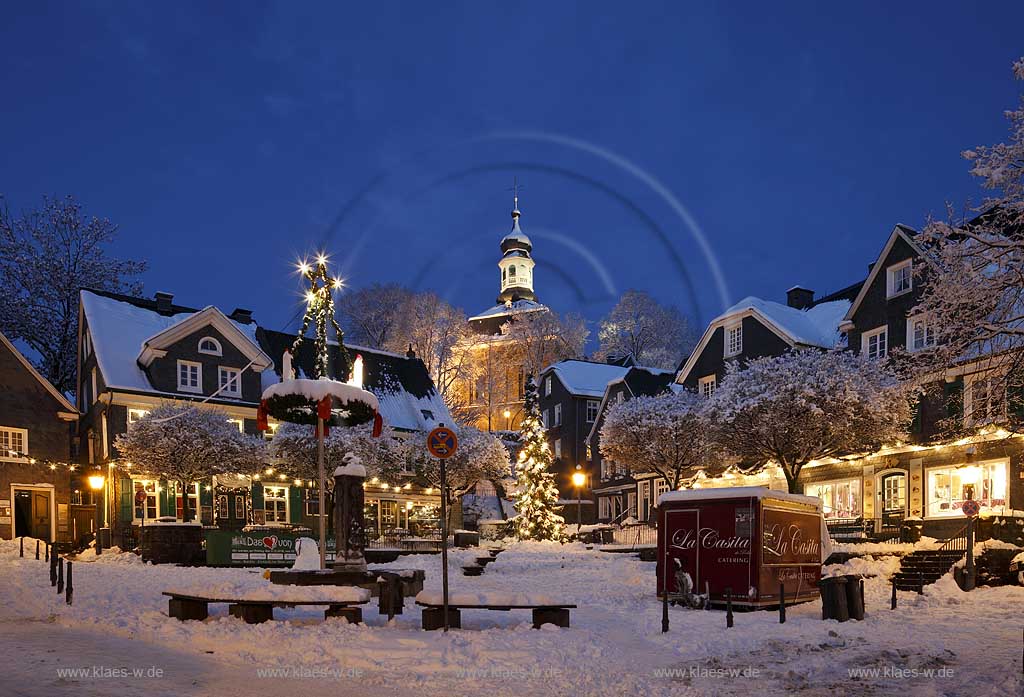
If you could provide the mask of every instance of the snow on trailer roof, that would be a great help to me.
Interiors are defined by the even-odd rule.
[[[692,489],[666,492],[659,497],[659,505],[664,502],[720,500],[742,498],[774,499],[815,506],[820,511],[821,503],[819,498],[815,497],[772,490],[765,487],[716,487],[712,488]]]

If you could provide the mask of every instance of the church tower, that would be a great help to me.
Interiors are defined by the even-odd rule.
[[[513,221],[511,231],[501,240],[500,247],[503,255],[498,264],[500,271],[500,292],[497,298],[497,303],[502,304],[524,300],[536,302],[536,296],[534,292],[533,277],[534,262],[531,256],[532,244],[526,234],[522,232],[519,222],[520,214],[518,207],[518,192],[514,196],[514,206],[511,214]]]

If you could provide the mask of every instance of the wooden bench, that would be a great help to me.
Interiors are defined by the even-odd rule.
[[[181,620],[205,620],[208,616],[208,604],[213,603],[228,603],[228,614],[239,618],[250,624],[262,623],[273,619],[273,608],[316,605],[326,605],[325,618],[336,617],[343,617],[351,624],[362,622],[362,610],[357,606],[366,604],[368,600],[354,601],[320,600],[274,600],[221,598],[182,594],[173,592],[163,592],[169,599],[168,616]]]
[[[466,576],[480,576],[484,570],[484,566],[479,564],[474,563],[472,564],[468,564],[462,567],[463,575]]]
[[[532,610],[533,625],[534,629],[540,629],[542,625],[548,623],[567,628],[570,626],[570,615],[569,610],[578,608],[575,604],[520,604],[506,605],[450,602],[448,606],[448,627],[453,628],[461,628],[461,610],[479,610],[508,611],[520,609],[527,609]],[[422,612],[422,629],[427,630],[436,630],[444,627],[444,614],[443,603],[428,603],[417,600],[416,604],[424,608]]]

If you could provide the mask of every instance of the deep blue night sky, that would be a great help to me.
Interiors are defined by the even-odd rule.
[[[370,3],[358,5],[174,3],[5,3],[0,30],[4,106],[0,113],[0,191],[14,211],[38,205],[42,194],[72,194],[122,227],[116,253],[150,260],[146,291],[170,290],[182,304],[251,307],[262,322],[277,327],[290,320],[300,300],[291,262],[324,244],[353,286],[392,280],[437,291],[472,314],[491,305],[498,288],[497,243],[508,227],[513,174],[522,182],[522,228],[534,238],[538,296],[552,307],[597,319],[625,287],[642,288],[706,321],[723,308],[711,265],[684,218],[697,223],[722,271],[729,302],[751,293],[779,301],[794,283],[827,293],[860,279],[896,221],[918,226],[927,214],[978,193],[958,152],[1006,137],[1003,110],[1014,106],[1020,85],[1011,78],[1010,63],[1023,52],[1024,3],[887,3],[710,3]],[[657,192],[662,187],[687,213]]]

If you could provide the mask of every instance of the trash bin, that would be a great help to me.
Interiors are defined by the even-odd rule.
[[[848,621],[850,617],[847,602],[847,592],[848,578],[844,576],[824,577],[818,583],[822,602],[822,620],[834,619],[840,622]]]
[[[862,581],[860,576],[856,575],[846,575],[846,592],[847,610],[849,618],[860,621],[864,619],[864,600],[861,587]]]
[[[904,543],[916,543],[920,541],[922,537],[923,524],[923,520],[919,519],[905,519],[900,526],[900,541]]]
[[[456,547],[463,548],[479,546],[480,536],[478,532],[474,531],[459,530],[454,533],[454,544]]]

